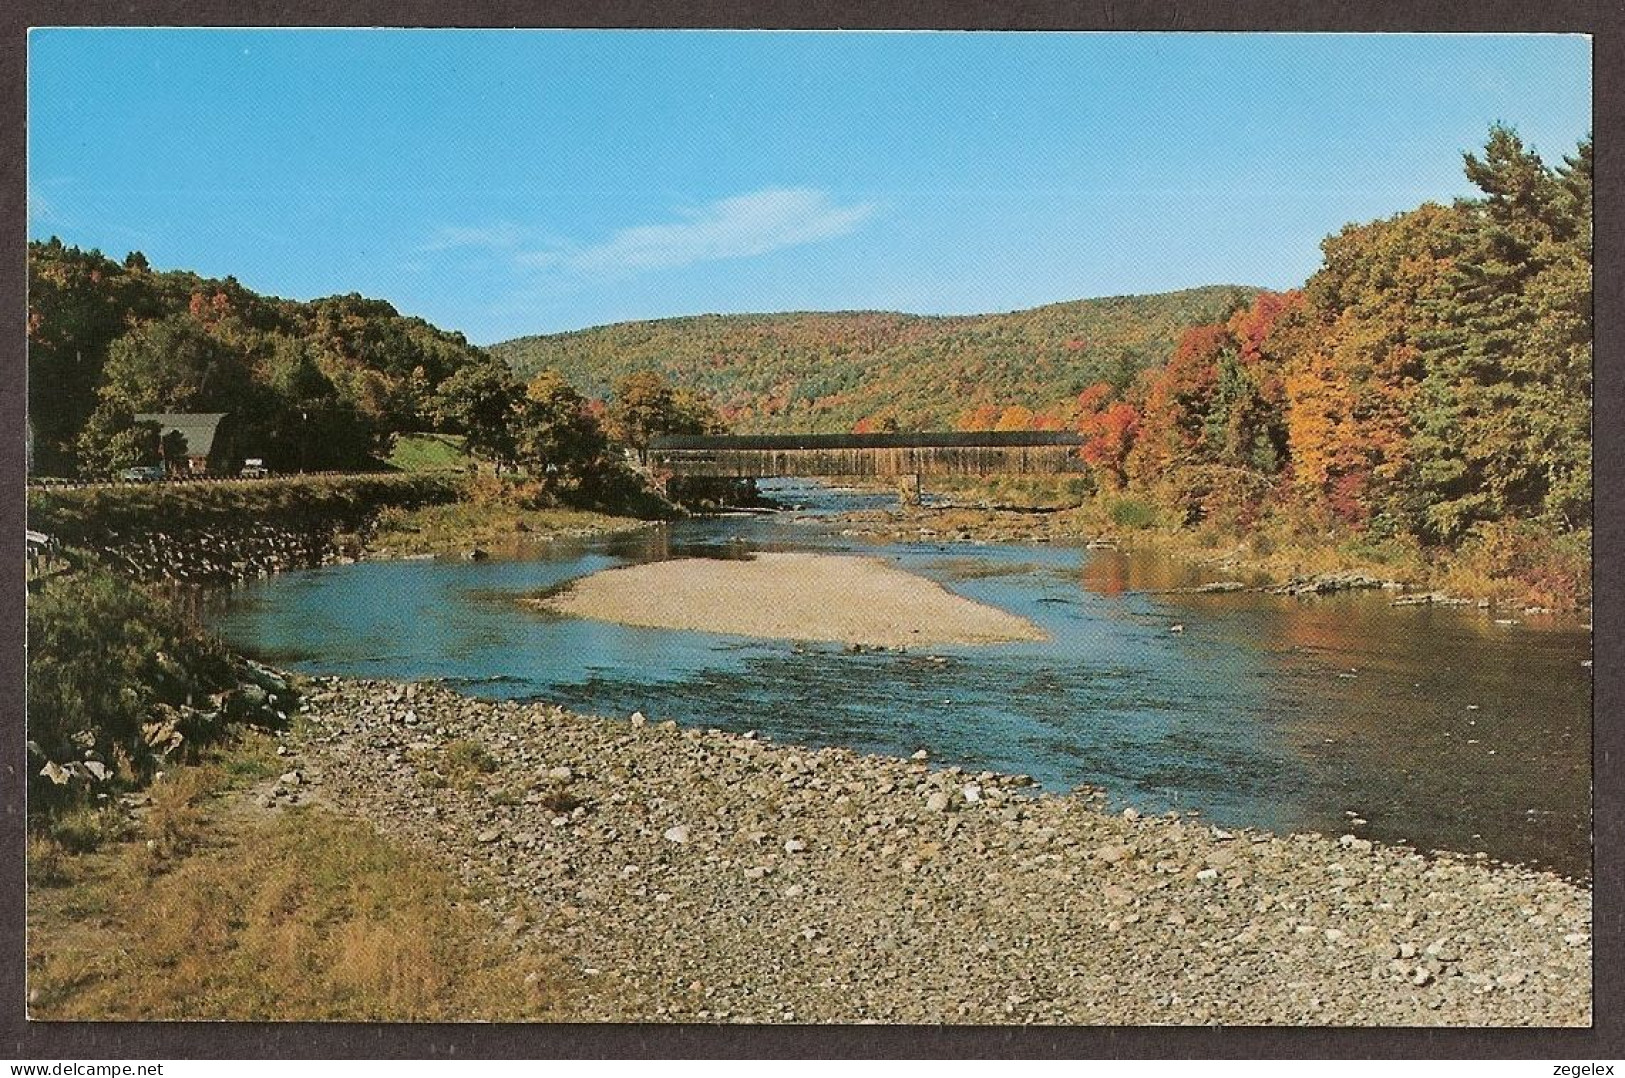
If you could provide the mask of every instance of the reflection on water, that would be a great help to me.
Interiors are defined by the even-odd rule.
[[[1427,607],[1393,608],[1380,593],[1303,600],[1250,593],[1166,594],[1203,580],[1200,569],[1149,556],[1052,545],[911,544],[863,547],[808,519],[851,500],[804,485],[788,492],[806,508],[794,516],[701,520],[589,542],[549,544],[521,556],[482,562],[383,562],[291,573],[233,591],[216,618],[219,629],[242,649],[305,671],[394,678],[442,678],[476,696],[549,699],[585,711],[655,717],[895,754],[928,747],[939,762],[1030,774],[1052,790],[1090,783],[1146,811],[1199,810],[1215,823],[1285,830],[1355,831],[1375,838],[1544,864],[1576,876],[1589,873],[1590,725],[1589,636],[1576,626],[1499,626],[1481,612]],[[866,552],[1040,624],[1052,639],[1003,645],[847,655],[837,646],[617,626],[534,610],[516,601],[610,566],[677,557],[740,557],[768,548]]]

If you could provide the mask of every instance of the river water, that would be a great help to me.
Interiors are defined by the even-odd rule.
[[[1052,544],[907,543],[879,546],[843,535],[825,514],[890,500],[786,482],[777,493],[803,510],[770,516],[689,520],[643,533],[530,546],[478,562],[455,560],[371,562],[288,573],[234,589],[214,608],[214,627],[239,650],[300,671],[396,679],[440,678],[474,696],[550,700],[575,710],[758,732],[778,740],[903,755],[927,748],[937,763],[1031,775],[1047,789],[1102,786],[1116,807],[1199,813],[1215,825],[1344,834],[1538,865],[1579,878],[1590,876],[1591,643],[1584,626],[1531,617],[1506,626],[1476,608],[1392,607],[1384,593],[1348,593],[1306,600],[1253,593],[1169,594],[1212,578],[1202,570],[1162,557]],[[848,654],[838,646],[622,626],[540,612],[517,601],[604,568],[677,556],[743,557],[756,550],[861,551],[937,581],[959,594],[1028,617],[1051,635],[1047,642]]]

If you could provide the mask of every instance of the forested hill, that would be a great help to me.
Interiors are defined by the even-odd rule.
[[[390,431],[421,429],[433,423],[434,393],[448,377],[469,366],[493,361],[459,334],[400,313],[387,302],[351,294],[301,302],[257,294],[230,277],[220,281],[182,270],[156,271],[139,251],[118,262],[97,251],[69,247],[54,239],[29,244],[28,394],[38,470],[46,474],[106,474],[143,457],[132,415],[143,412],[231,412],[237,417],[245,444],[280,469],[299,461],[312,468],[360,466],[368,462]]]
[[[1055,425],[1081,391],[1098,382],[1126,388],[1141,370],[1165,363],[1186,327],[1222,319],[1250,303],[1258,288],[1211,286],[1166,294],[1081,300],[1003,314],[939,317],[883,312],[796,313],[765,315],[715,315],[623,323],[568,333],[521,338],[491,347],[523,379],[542,369],[554,368],[589,397],[606,398],[618,380],[636,371],[658,370],[674,383],[707,394],[733,428],[740,432],[813,431]]]

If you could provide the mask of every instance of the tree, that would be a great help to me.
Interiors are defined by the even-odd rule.
[[[141,324],[113,342],[107,357],[101,394],[117,397],[137,411],[240,411],[251,399],[252,376],[246,356],[234,352],[188,315],[175,315]]]
[[[435,398],[434,409],[438,422],[445,427],[465,434],[467,447],[471,452],[491,458],[499,469],[515,460],[516,412],[523,392],[508,367],[492,358],[463,367],[441,384]]]
[[[610,431],[617,441],[634,449],[644,458],[651,438],[666,433],[675,406],[671,388],[663,376],[655,371],[640,371],[628,375],[616,384],[608,412]]]
[[[1507,518],[1541,518],[1560,530],[1590,527],[1591,278],[1590,140],[1558,170],[1549,169],[1509,128],[1493,128],[1483,156],[1465,155],[1465,171],[1486,197],[1461,204],[1460,252],[1451,269],[1435,326],[1419,337],[1425,373],[1416,411],[1416,516],[1426,538],[1453,543],[1479,522]]]
[[[1103,487],[1109,490],[1121,490],[1127,483],[1126,463],[1140,426],[1140,412],[1131,402],[1108,400],[1114,389],[1109,383],[1099,383],[1086,390],[1078,399],[1078,431],[1085,440],[1080,452],[1084,459],[1094,467]]]
[[[136,424],[132,410],[115,398],[103,402],[92,414],[77,440],[77,457],[80,473],[89,478],[109,478],[130,467],[158,465],[163,455],[159,424],[151,421]]]
[[[689,389],[673,390],[663,375],[653,371],[640,371],[626,376],[617,383],[608,410],[609,431],[616,441],[637,450],[640,460],[645,459],[650,440],[655,437],[675,434],[696,435],[720,433],[726,428],[715,408],[701,396]]]
[[[158,443],[157,456],[165,467],[171,472],[183,470],[187,464],[189,447],[187,437],[178,429],[163,434]]]
[[[589,410],[585,399],[558,372],[544,369],[529,382],[518,408],[516,451],[518,459],[539,475],[548,493],[554,493],[566,485],[577,487],[590,484],[612,464],[608,437]]]
[[[1361,525],[1382,512],[1399,522],[1413,514],[1416,419],[1424,362],[1417,341],[1435,324],[1452,264],[1459,254],[1460,214],[1453,209],[1427,204],[1413,211],[1365,225],[1350,226],[1323,242],[1324,264],[1305,286],[1306,306],[1287,320],[1283,328],[1288,447],[1295,495],[1304,504],[1329,511],[1345,523]]]

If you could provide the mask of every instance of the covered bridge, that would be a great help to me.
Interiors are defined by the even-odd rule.
[[[1083,439],[1075,433],[1046,431],[982,431],[851,434],[790,434],[718,436],[668,436],[651,439],[647,455],[650,468],[673,476],[732,478],[839,476],[914,477],[938,475],[980,476],[1002,474],[1065,474],[1087,470],[1079,452]]]

